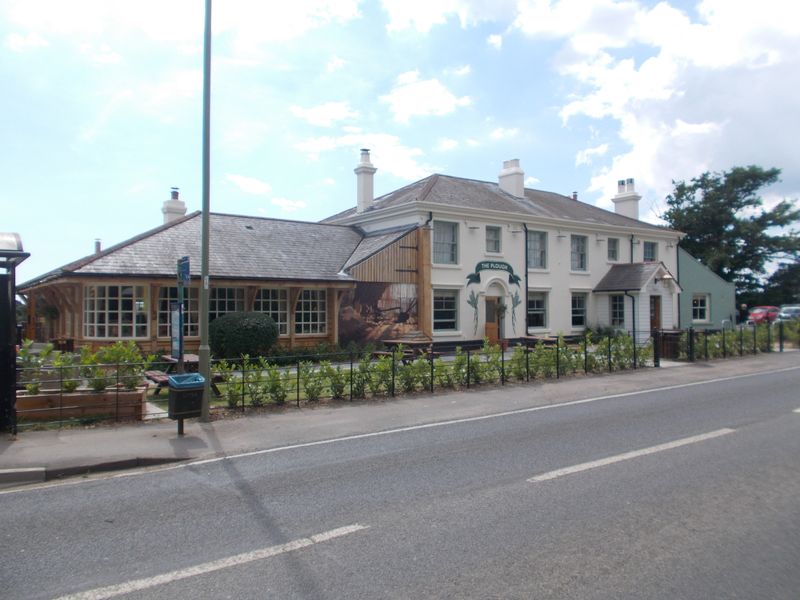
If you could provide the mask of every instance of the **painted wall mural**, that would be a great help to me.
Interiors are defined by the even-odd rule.
[[[371,283],[359,282],[354,290],[348,291],[342,300],[338,317],[339,321],[339,336],[340,344],[346,344],[352,341],[359,343],[400,338],[418,329],[417,296],[417,284],[381,283]]]

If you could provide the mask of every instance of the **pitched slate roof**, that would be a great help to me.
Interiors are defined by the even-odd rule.
[[[339,280],[348,281],[352,278],[341,270],[363,239],[363,233],[356,227],[261,218],[211,213],[209,221],[210,242],[209,261],[209,275],[216,279],[288,279],[334,281]],[[137,277],[176,276],[176,259],[189,255],[192,275],[199,275],[201,267],[201,212],[196,212],[156,228],[95,254],[69,264],[19,286],[22,290],[67,275],[93,275]]]
[[[504,212],[522,217],[561,219],[585,224],[633,227],[663,231],[670,231],[663,227],[642,222],[556,193],[525,188],[525,199],[518,198],[500,189],[497,183],[480,181],[436,174],[377,198],[364,214],[385,209],[421,202],[437,204],[444,206],[461,207]],[[337,222],[356,215],[356,209],[352,208],[327,218],[322,222]]]
[[[614,264],[608,272],[592,291],[597,292],[616,292],[640,290],[653,278],[658,271],[662,269],[666,272],[666,267],[660,262],[649,262],[645,263],[634,263]]]

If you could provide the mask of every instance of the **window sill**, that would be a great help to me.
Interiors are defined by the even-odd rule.
[[[590,276],[591,272],[587,270],[581,271],[570,270],[570,275],[583,276]]]
[[[440,330],[438,331],[433,331],[433,337],[441,337],[460,336],[464,334],[459,330]]]
[[[549,274],[550,272],[549,268],[541,268],[531,267],[533,268],[528,268],[528,272],[530,273],[539,274]]]
[[[461,269],[461,265],[459,264],[446,264],[432,263],[432,268],[439,269],[450,269],[454,270]]]

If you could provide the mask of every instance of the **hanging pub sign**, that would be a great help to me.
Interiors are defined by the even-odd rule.
[[[515,274],[511,265],[505,262],[499,261],[482,261],[477,263],[473,273],[468,274],[466,278],[468,284],[480,283],[480,271],[491,270],[504,271],[509,274],[508,278],[509,284],[519,285],[521,280],[519,276]]]

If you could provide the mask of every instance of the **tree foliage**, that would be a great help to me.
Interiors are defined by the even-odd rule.
[[[736,167],[722,173],[706,172],[688,182],[682,181],[674,182],[674,192],[667,197],[667,209],[663,216],[672,228],[687,233],[681,243],[682,247],[723,278],[736,284],[740,292],[752,291],[760,287],[760,278],[765,274],[768,262],[784,260],[797,261],[800,250],[800,239],[796,230],[790,228],[800,220],[800,211],[789,201],[783,200],[770,210],[765,209],[758,190],[779,181],[780,169],[764,169],[758,166]]]
[[[245,354],[254,357],[265,356],[278,338],[278,327],[272,318],[265,313],[253,312],[239,312],[225,314],[211,322],[209,328],[209,343],[212,354],[219,358],[238,358]]]

